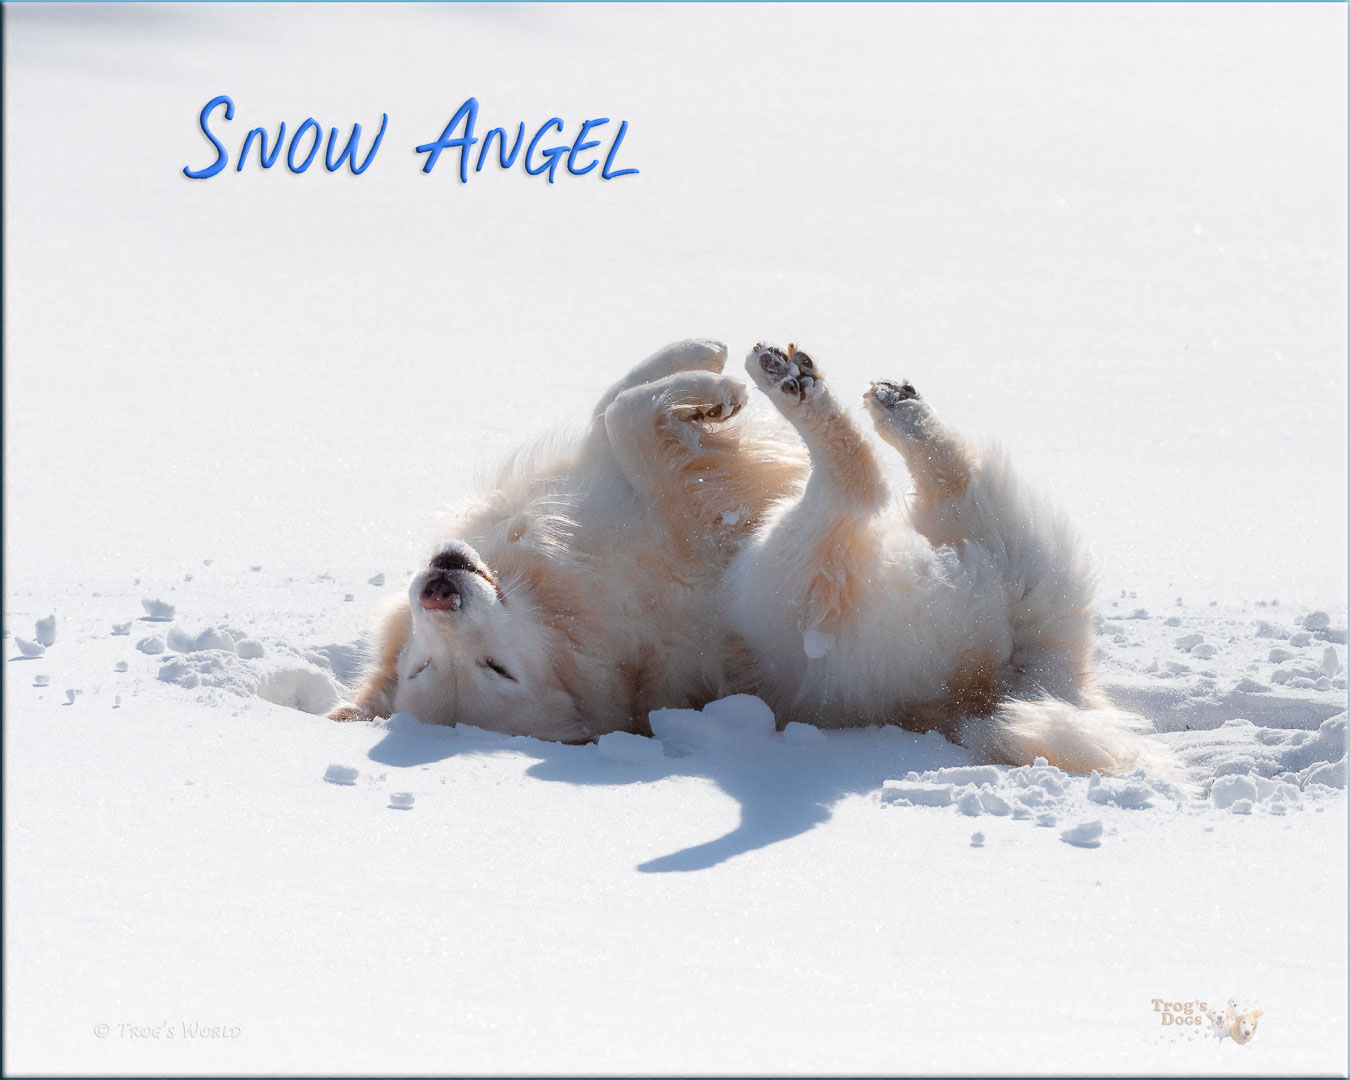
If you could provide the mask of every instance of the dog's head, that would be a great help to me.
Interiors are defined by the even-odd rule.
[[[1226,1029],[1231,1025],[1232,1017],[1228,1010],[1210,1008],[1207,1012],[1207,1017],[1216,1029]]]
[[[508,600],[493,570],[472,547],[461,541],[450,541],[432,556],[426,568],[414,577],[410,586],[411,632],[398,660],[393,710],[411,712],[425,723],[454,724],[462,722],[501,732],[557,741],[583,741],[588,738],[577,704],[559,677],[558,636],[528,600]]]

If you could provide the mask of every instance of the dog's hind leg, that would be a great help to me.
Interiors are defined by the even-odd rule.
[[[878,380],[863,398],[881,438],[903,454],[916,488],[908,513],[914,528],[936,546],[976,544],[1002,578],[1012,626],[1013,647],[1010,666],[1024,685],[1079,705],[1093,697],[1087,675],[1092,638],[1091,619],[1093,578],[1086,554],[1062,516],[1023,485],[999,451],[976,451],[942,422],[909,382]]]
[[[872,417],[879,436],[902,454],[915,485],[915,501],[910,510],[915,529],[936,545],[968,539],[984,540],[998,523],[980,510],[977,499],[966,498],[971,481],[980,468],[978,458],[961,438],[943,424],[909,381],[877,380],[864,395],[864,403]]]
[[[604,394],[593,410],[593,418],[600,419],[621,393],[629,389],[649,384],[681,371],[706,371],[721,373],[726,359],[726,346],[720,342],[702,339],[686,339],[666,346],[636,366]]]

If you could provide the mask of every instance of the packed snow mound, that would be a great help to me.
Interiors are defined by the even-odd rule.
[[[886,781],[880,794],[883,805],[952,806],[966,816],[994,815],[1034,821],[1038,826],[1053,827],[1068,813],[1090,804],[1133,810],[1147,809],[1157,805],[1175,806],[1189,800],[1185,790],[1164,780],[1152,778],[1140,770],[1123,777],[1104,777],[1095,772],[1086,777],[1067,773],[1040,760],[1032,766],[1017,767],[989,765],[938,769],[923,773],[911,772],[902,780]]]

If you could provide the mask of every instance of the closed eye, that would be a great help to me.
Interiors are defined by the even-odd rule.
[[[484,666],[493,671],[496,675],[514,682],[518,681],[508,670],[491,658],[489,657],[482,662]]]

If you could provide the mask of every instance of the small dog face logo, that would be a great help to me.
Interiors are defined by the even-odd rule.
[[[1263,1015],[1262,1010],[1258,1009],[1234,1018],[1231,1034],[1234,1042],[1240,1045],[1245,1045],[1253,1039],[1257,1029],[1259,1017]]]

